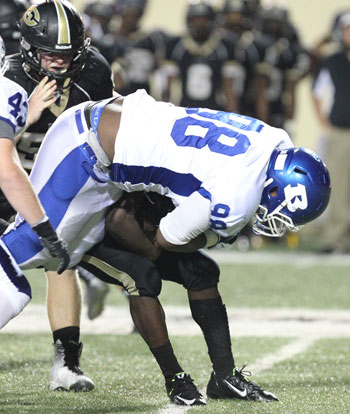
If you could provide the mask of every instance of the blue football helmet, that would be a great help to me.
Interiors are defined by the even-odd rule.
[[[254,217],[253,230],[256,234],[277,237],[283,236],[287,230],[298,231],[304,225],[320,216],[327,206],[330,198],[331,189],[329,172],[322,160],[313,152],[304,148],[292,148],[284,150],[275,149],[272,154],[268,166],[266,179],[260,205]]]

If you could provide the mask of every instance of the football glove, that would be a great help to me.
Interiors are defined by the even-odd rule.
[[[32,227],[33,231],[38,235],[42,246],[48,250],[52,257],[59,258],[59,264],[57,269],[57,273],[60,274],[68,267],[70,261],[70,257],[67,246],[66,242],[62,239],[58,237],[56,232],[51,225],[46,215],[39,223]]]

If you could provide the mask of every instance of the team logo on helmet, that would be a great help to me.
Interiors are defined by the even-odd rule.
[[[299,183],[295,186],[287,185],[284,189],[285,199],[288,200],[287,207],[287,208],[290,212],[294,212],[298,209],[305,210],[308,206],[308,202],[306,190],[305,186]]]
[[[32,6],[28,8],[23,17],[23,19],[26,25],[30,26],[34,26],[38,24],[40,21],[40,14],[36,6]]]

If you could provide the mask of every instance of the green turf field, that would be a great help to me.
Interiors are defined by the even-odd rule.
[[[237,336],[231,331],[234,355],[238,366],[248,363],[248,367],[254,367],[253,380],[278,396],[282,400],[278,403],[255,403],[240,401],[209,401],[206,407],[173,410],[166,395],[163,380],[157,365],[143,341],[137,334],[121,335],[88,335],[83,332],[84,348],[81,367],[95,380],[96,388],[92,393],[69,393],[51,392],[47,390],[52,357],[51,336],[49,332],[31,335],[0,333],[0,413],[153,413],[162,414],[191,412],[243,414],[258,413],[315,414],[350,413],[350,367],[349,346],[350,338],[346,323],[350,326],[350,318],[332,323],[343,323],[345,332],[337,337],[328,337],[324,332],[301,351],[273,360],[275,356],[282,350],[298,341],[304,341],[303,335],[297,337],[279,336]],[[284,263],[280,260],[275,263],[222,264],[221,292],[228,308],[311,309],[321,311],[350,310],[348,290],[348,265],[311,262],[306,265],[297,260]],[[210,365],[202,336],[190,336],[172,336],[171,340],[183,368],[191,374],[199,388],[204,392],[210,373]],[[165,282],[160,301],[166,305],[187,306],[184,288]],[[45,280],[43,275],[36,272],[28,272],[34,292],[33,303],[45,303]],[[117,289],[112,288],[108,300],[109,305],[127,306],[127,301]],[[262,363],[272,356],[271,363],[264,367]]]

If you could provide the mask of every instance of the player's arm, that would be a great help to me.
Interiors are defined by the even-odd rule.
[[[185,244],[179,245],[174,244],[167,241],[164,237],[159,229],[157,229],[155,244],[164,250],[176,252],[189,253],[196,251],[206,246],[207,240],[203,232],[202,233],[190,241]]]
[[[237,82],[241,82],[241,78],[239,80],[237,74],[242,72],[240,65],[232,60],[227,61],[222,68],[222,89],[225,99],[225,110],[228,112],[239,112],[239,99],[237,91],[237,86],[234,84]]]
[[[44,211],[32,187],[27,174],[22,168],[13,142],[7,138],[0,138],[0,186],[6,197],[12,206],[30,225],[34,225],[39,222],[44,215]]]
[[[109,213],[106,218],[106,229],[119,244],[126,249],[137,254],[144,256],[153,261],[159,257],[161,249],[153,243],[156,231],[156,227],[155,224],[148,220],[142,220],[142,222],[136,219],[136,212],[139,207],[139,197],[143,197],[142,192],[141,194],[134,193],[130,194],[126,194],[120,202]]]
[[[47,248],[53,257],[58,257],[60,261],[58,268],[58,273],[61,273],[69,265],[70,257],[65,242],[58,238],[56,232],[52,227],[38,198],[30,182],[27,174],[22,167],[15,147],[11,139],[7,138],[0,138],[0,186],[7,199],[12,206],[27,222],[38,235],[43,246]]]
[[[155,244],[164,250],[187,253],[192,252],[204,247],[208,246],[209,237],[206,236],[215,232],[209,231],[210,213],[210,201],[197,192],[195,192],[171,212],[166,215],[161,221],[156,233]],[[217,236],[216,243],[219,239],[219,236]]]
[[[328,69],[322,69],[318,75],[314,83],[312,90],[312,95],[314,107],[318,118],[321,124],[325,128],[329,128],[329,122],[326,114],[324,108],[324,91],[331,89],[329,88],[334,88],[332,80]]]

